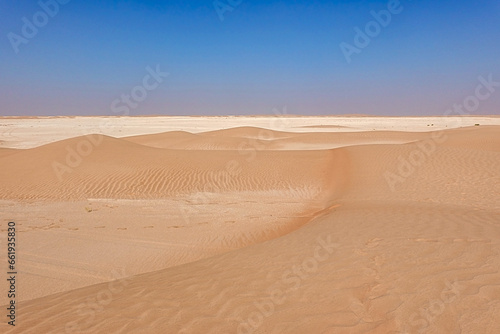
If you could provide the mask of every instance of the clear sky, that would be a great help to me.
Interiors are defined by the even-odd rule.
[[[407,115],[439,115],[474,94],[481,77],[500,83],[500,1],[430,0],[373,1],[287,1],[259,0],[105,1],[57,0],[28,1],[0,0],[0,87],[1,115],[146,115],[150,114],[185,115],[272,114],[273,108],[287,108],[288,113],[310,115],[344,114]],[[493,86],[488,98],[482,98],[477,106],[469,99],[471,114],[500,114],[500,87]],[[371,11],[378,13],[379,24]],[[160,74],[151,75],[158,67]]]

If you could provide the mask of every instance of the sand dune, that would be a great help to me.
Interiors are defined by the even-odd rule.
[[[428,138],[428,133],[416,132],[384,131],[358,132],[345,132],[341,133],[331,132],[298,133],[277,131],[268,129],[261,129],[250,127],[239,127],[241,128],[227,129],[193,134],[174,132],[159,133],[152,135],[134,136],[121,138],[129,141],[152,147],[191,150],[236,150],[240,152],[250,150],[321,150],[356,145],[379,143],[406,143]]]
[[[200,133],[206,136],[238,137],[260,139],[268,137],[271,139],[276,138],[287,138],[292,136],[297,135],[297,133],[291,132],[280,131],[263,128],[248,126],[244,126],[242,127],[237,127],[219,130],[209,131]]]
[[[23,276],[43,293],[32,292],[19,306],[19,328],[1,327],[3,332],[44,333],[364,333],[500,333],[500,126],[478,126],[431,132],[404,132],[394,131],[310,133],[283,132],[246,127],[193,134],[179,131],[120,138],[93,136],[99,142],[81,162],[59,178],[53,168],[53,161],[64,163],[70,148],[78,149],[89,137],[77,137],[3,155],[0,150],[0,160],[5,168],[0,171],[2,210],[20,217],[28,210],[37,214],[25,215],[22,234],[27,262]],[[59,256],[53,247],[41,247],[41,237],[50,242],[58,240]],[[46,226],[26,220],[44,217]],[[52,287],[59,276],[64,282],[59,290]],[[109,269],[124,270],[114,278]],[[37,274],[51,277],[37,283]],[[48,224],[61,216],[56,226]]]
[[[3,184],[2,199],[75,199],[100,198],[154,199],[199,192],[260,191],[294,191],[298,193],[322,193],[326,177],[336,179],[329,171],[331,161],[337,153],[326,151],[271,152],[241,154],[236,151],[186,151],[157,149],[106,136],[95,135],[79,137],[65,140],[6,156],[4,161],[5,167],[0,172],[0,178]],[[22,179],[11,178],[16,174],[23,175]],[[211,185],[217,186],[216,191],[211,190]],[[33,165],[41,166],[33,171]]]
[[[469,127],[448,131],[446,134],[447,138],[443,143],[444,146],[463,148],[469,148],[473,150],[500,151],[500,134],[498,126],[482,126],[480,127]]]
[[[30,299],[91,284],[108,280],[112,274],[107,263],[113,263],[115,269],[125,266],[127,273],[131,275],[182,264],[284,235],[306,223],[316,211],[323,209],[331,199],[339,196],[345,182],[345,155],[342,151],[264,152],[246,154],[235,151],[184,151],[153,148],[106,136],[93,135],[73,138],[18,152],[14,155],[3,157],[4,168],[0,172],[2,188],[0,199],[34,202],[17,210],[18,215],[34,212],[21,226],[28,235],[24,240],[32,240],[33,244],[26,247],[26,273],[24,280],[29,284],[21,298]],[[44,234],[45,241],[57,243],[64,248],[74,244],[77,236],[79,249],[62,255],[47,247],[41,251],[36,242],[39,231],[51,230],[51,234]],[[39,201],[68,202],[64,206],[50,205]],[[220,206],[224,205],[224,219],[220,219]],[[63,277],[64,284],[57,282]],[[149,259],[144,263],[143,255]]]
[[[194,140],[199,137],[197,135],[184,131],[171,131],[162,133],[142,135],[126,137],[122,138],[128,141],[147,146],[158,148],[169,148],[171,147],[187,141]]]

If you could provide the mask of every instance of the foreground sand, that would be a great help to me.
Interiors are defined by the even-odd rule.
[[[425,119],[331,118],[286,119],[279,123],[272,119],[239,118],[239,122],[249,126],[228,129],[227,120],[194,118],[170,132],[144,127],[149,118],[129,119],[118,136],[116,127],[106,127],[105,135],[82,136],[61,131],[61,124],[97,124],[98,118],[5,120],[0,152],[0,205],[3,245],[8,220],[15,220],[18,227],[19,307],[16,329],[0,323],[0,332],[45,333],[447,333],[500,333],[500,128],[498,118],[439,118]],[[44,124],[35,129],[18,131],[20,125]],[[2,268],[6,268],[5,256],[0,256]],[[8,303],[2,292],[0,304]]]

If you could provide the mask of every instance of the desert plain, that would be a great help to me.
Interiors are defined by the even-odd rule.
[[[304,117],[277,115],[246,117],[0,117],[0,277],[1,333],[411,333],[500,333],[500,116],[436,117]],[[17,283],[15,328],[7,324],[7,223],[16,222]]]

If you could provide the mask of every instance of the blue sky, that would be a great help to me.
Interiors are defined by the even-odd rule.
[[[500,81],[500,3],[496,1],[399,1],[399,13],[391,14],[390,23],[375,33],[366,47],[358,49],[348,62],[340,47],[343,42],[355,46],[355,26],[363,31],[373,18],[371,11],[387,10],[390,1],[297,1],[221,0],[218,5],[230,10],[218,13],[212,1],[61,1],[53,16],[36,13],[44,10],[38,1],[0,1],[0,87],[1,115],[113,115],[112,103],[123,95],[140,92],[149,66],[170,74],[130,109],[130,115],[185,115],[272,114],[273,108],[281,109],[286,106],[289,113],[309,115],[346,114],[401,115],[442,115],[444,111],[474,93],[480,75]],[[498,89],[471,114],[500,114],[500,87]],[[23,34],[24,18],[32,24],[38,20],[37,32],[28,38]],[[42,0],[52,11],[56,0]]]

